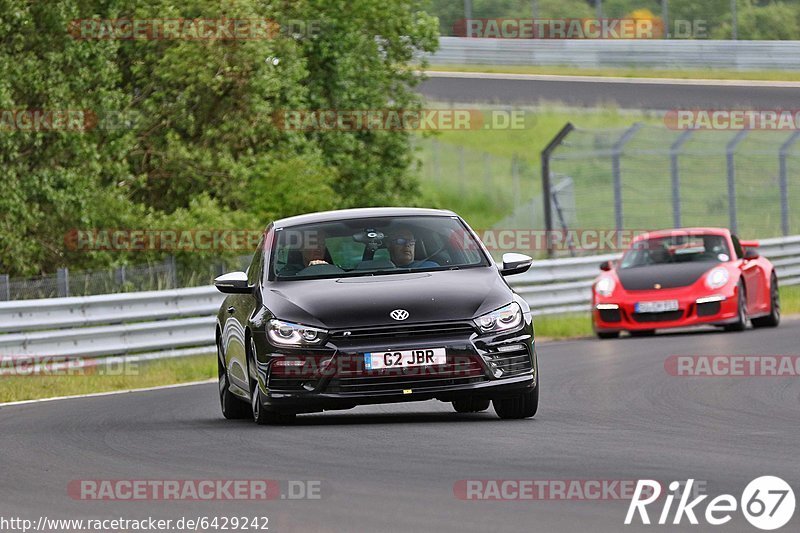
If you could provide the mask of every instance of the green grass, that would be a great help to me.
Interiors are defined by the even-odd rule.
[[[564,339],[585,337],[593,335],[591,320],[590,315],[588,313],[574,313],[558,315],[542,315],[534,319],[535,334],[537,339]]]
[[[217,372],[214,354],[160,360],[148,362],[132,363],[124,367],[110,369],[105,376],[99,367],[94,371],[82,375],[76,371],[68,372],[58,375],[4,376],[0,377],[0,403],[33,399],[84,394],[120,390],[125,390],[198,381],[215,377]]]
[[[800,81],[800,72],[767,70],[763,71],[744,71],[713,69],[674,69],[670,70],[639,68],[606,68],[600,69],[559,66],[486,65],[430,65],[427,70],[434,71],[463,72],[498,73],[551,75],[577,76],[621,77],[633,78],[640,77],[680,79],[758,80],[771,81]]]
[[[800,314],[800,285],[793,285],[795,286],[780,287],[781,301],[781,310],[784,315]]]

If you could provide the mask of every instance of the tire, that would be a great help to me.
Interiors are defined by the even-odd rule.
[[[496,399],[492,400],[494,408],[498,416],[502,419],[521,419],[533,417],[536,413],[538,409],[539,391],[538,382],[535,388],[519,394],[513,397]]]
[[[223,416],[227,419],[248,419],[251,415],[250,409],[246,401],[241,399],[230,391],[230,383],[225,366],[222,362],[222,355],[220,347],[218,345],[218,379],[220,403]]]
[[[771,303],[769,315],[752,319],[751,322],[754,328],[769,327],[777,327],[780,323],[781,318],[780,305],[780,296],[777,276],[773,273],[771,277],[770,286],[770,299]]]
[[[490,407],[490,400],[470,397],[454,400],[452,404],[455,411],[459,413],[475,413],[485,411]]]
[[[250,408],[253,420],[259,425],[284,425],[289,424],[294,421],[296,415],[293,413],[284,413],[265,410],[262,405],[260,388],[257,380],[251,380],[251,397]],[[250,349],[248,355],[248,367],[252,360],[255,355],[255,345],[251,338],[250,345]]]
[[[260,389],[257,382],[255,382],[251,394],[251,404],[253,420],[259,425],[286,425],[293,422],[296,415],[293,413],[283,413],[271,411],[266,411],[261,404]]]
[[[741,280],[738,285],[738,307],[737,305],[738,314],[737,321],[731,324],[725,325],[725,331],[731,331],[736,332],[745,331],[747,322],[746,311],[746,296],[744,287]]]
[[[596,334],[599,339],[614,339],[619,338],[621,332],[617,331],[605,332],[597,331]]]
[[[647,329],[649,330],[633,330],[629,331],[630,336],[633,337],[649,337],[655,335],[656,330],[652,329]]]

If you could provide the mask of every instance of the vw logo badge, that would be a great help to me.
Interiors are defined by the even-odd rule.
[[[397,309],[390,312],[390,317],[395,320],[400,321],[406,320],[409,316],[409,312],[403,309]]]

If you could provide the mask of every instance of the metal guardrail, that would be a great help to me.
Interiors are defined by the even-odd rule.
[[[90,358],[131,354],[137,360],[173,357],[214,351],[214,317],[224,296],[213,287],[194,288],[81,297],[6,302],[0,303],[0,355],[33,358],[50,356]],[[530,302],[535,315],[586,311],[589,306],[592,282],[599,272],[599,262],[619,258],[618,254],[539,261],[526,273],[509,279],[515,290]],[[761,240],[760,252],[775,263],[782,285],[800,284],[800,235],[791,237]]]
[[[738,70],[800,70],[800,41],[732,41],[710,40],[579,40],[505,39],[450,37],[441,37],[439,50],[428,57],[432,65],[457,64],[564,66],[595,68],[612,67],[681,68],[720,68]]]

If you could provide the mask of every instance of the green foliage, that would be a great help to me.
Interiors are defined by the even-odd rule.
[[[413,202],[418,193],[408,132],[300,132],[283,130],[271,119],[278,110],[297,109],[414,109],[421,106],[412,88],[417,81],[407,66],[419,51],[433,51],[437,45],[436,19],[415,9],[412,0],[300,0],[292,2],[245,0],[222,4],[213,0],[142,0],[134,3],[121,0],[0,0],[0,110],[90,110],[100,118],[100,125],[85,131],[18,131],[0,128],[0,155],[6,192],[0,198],[0,273],[22,275],[53,271],[57,267],[89,268],[130,262],[134,256],[111,252],[73,253],[64,246],[64,234],[72,228],[217,228],[241,223],[245,229],[264,227],[273,218],[321,209]],[[67,31],[75,18],[222,19],[267,19],[317,24],[321,30],[246,41],[179,40],[76,40]],[[111,128],[105,119],[121,115],[125,120]],[[138,253],[135,260],[157,258]]]

